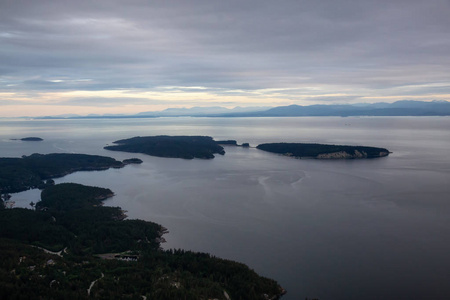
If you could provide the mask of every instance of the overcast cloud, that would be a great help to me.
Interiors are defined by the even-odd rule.
[[[134,112],[164,109],[168,107],[213,106],[255,106],[326,103],[389,102],[404,99],[431,100],[450,100],[450,0],[368,1],[210,1],[128,1],[110,0],[106,1],[0,0],[0,116],[25,115],[28,109],[36,115],[47,113],[49,106],[55,105],[51,112],[64,113],[77,111],[93,113]]]

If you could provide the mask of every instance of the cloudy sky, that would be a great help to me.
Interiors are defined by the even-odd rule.
[[[161,110],[170,107],[215,106],[273,106],[294,104],[305,105],[313,104],[391,102],[404,99],[425,100],[450,100],[450,0],[403,0],[346,1],[336,0],[230,1],[208,0],[203,1],[97,0],[0,0],[0,116],[49,115],[53,114],[126,113]]]

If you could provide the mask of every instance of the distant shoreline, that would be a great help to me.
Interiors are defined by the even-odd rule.
[[[39,116],[26,116],[18,118],[39,119],[124,119],[147,118],[172,117],[223,117],[227,118],[244,117],[407,117],[450,116],[450,101],[424,101],[402,100],[391,103],[369,103],[343,104],[313,105],[303,106],[295,104],[284,106],[258,108],[254,107],[239,108],[211,107],[169,108],[162,111],[149,111],[126,115],[122,114],[109,114],[105,115],[100,113],[93,115],[77,115],[73,114],[67,115]]]

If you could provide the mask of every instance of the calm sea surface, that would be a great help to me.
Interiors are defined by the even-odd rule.
[[[378,117],[356,118],[312,117],[308,118],[177,118],[98,120],[0,120],[0,157],[15,157],[37,153],[53,153],[58,152],[96,154],[122,159],[133,157],[142,158],[144,164],[98,172],[78,172],[55,181],[72,182],[111,188],[117,195],[106,201],[106,205],[119,206],[128,211],[128,216],[160,223],[169,229],[164,247],[190,249],[245,263],[260,274],[277,280],[289,293],[282,299],[301,299],[316,297],[322,299],[450,299],[450,117]],[[146,135],[208,135],[217,139],[235,139],[240,143],[248,142],[252,146],[267,142],[311,142],[385,147],[393,152],[389,157],[369,160],[321,160],[288,158],[250,148],[225,147],[226,154],[211,160],[189,160],[162,158],[103,150],[104,146],[119,139]],[[27,206],[30,201],[39,199],[39,191],[27,191],[13,196],[17,206]],[[9,140],[29,136],[44,137],[44,142],[26,142]]]

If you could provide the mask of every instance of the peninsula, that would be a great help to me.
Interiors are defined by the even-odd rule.
[[[46,187],[41,194],[41,201],[37,202],[35,210],[19,208],[5,209],[0,202],[0,291],[0,299],[29,299],[34,298],[57,299],[208,299],[278,299],[285,291],[273,280],[259,276],[245,265],[237,262],[217,258],[207,254],[181,250],[161,250],[162,235],[168,230],[158,224],[141,220],[127,220],[121,208],[101,206],[101,201],[114,195],[111,190],[71,183],[65,183]]]
[[[32,188],[43,188],[47,185],[44,181],[53,178],[61,177],[77,171],[90,171],[105,170],[111,168],[122,168],[125,164],[112,158],[108,157],[94,155],[57,153],[44,155],[35,153],[29,156],[23,156],[20,158],[0,158],[0,193],[11,193],[23,191]]]
[[[334,145],[320,144],[297,143],[268,143],[264,144],[257,145],[258,149],[278,154],[299,158],[304,157],[322,159],[346,159],[369,158],[383,157],[389,155],[389,150],[383,148],[360,146]]]
[[[115,151],[120,151],[134,153],[141,153],[153,156],[171,158],[194,159],[192,158],[210,159],[214,158],[214,154],[224,155],[225,153],[224,148],[211,138],[207,136],[157,136],[135,137],[128,139],[119,140],[114,142],[115,145],[106,146],[104,149]]]

